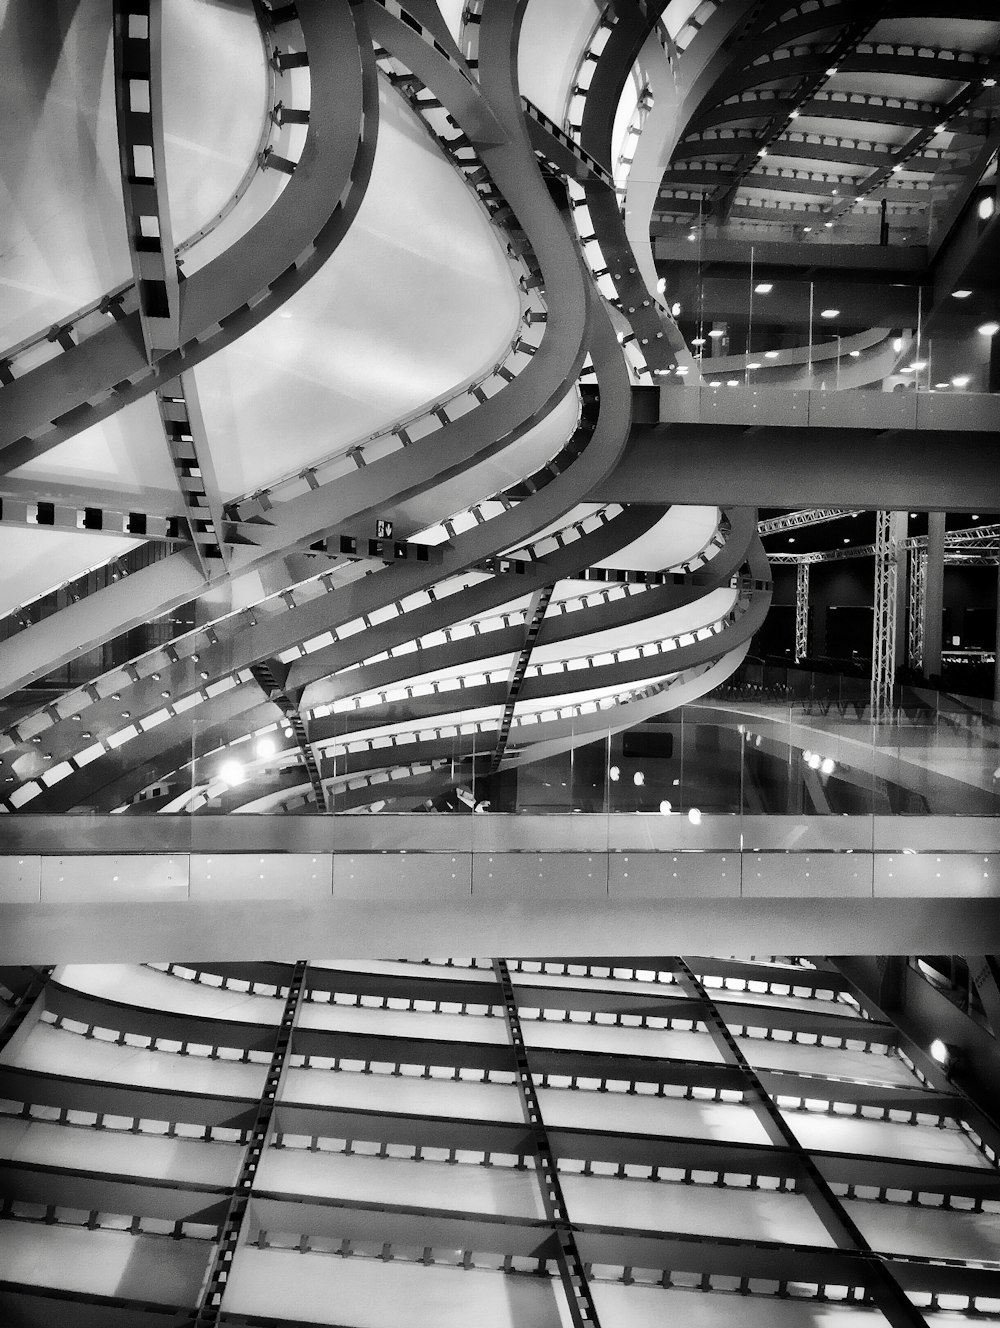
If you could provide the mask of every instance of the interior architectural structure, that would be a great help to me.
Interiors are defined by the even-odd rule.
[[[0,1307],[11,1324],[466,1324],[621,1324],[938,1325],[1000,1316],[998,974],[998,650],[1000,303],[997,284],[1000,16],[989,0],[141,0],[0,0],[0,234]]]

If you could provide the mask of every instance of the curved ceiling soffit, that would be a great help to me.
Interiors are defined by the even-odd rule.
[[[630,410],[630,399],[617,346],[604,319],[606,359],[610,361],[609,373],[600,375],[605,381],[610,376],[619,379],[616,390],[606,381],[602,395],[601,417],[591,443],[558,482],[507,514],[497,523],[496,540],[481,541],[477,531],[471,532],[463,543],[474,547],[470,557],[473,561],[521,538],[540,528],[557,515],[559,508],[552,500],[560,491],[560,504],[565,511],[577,502],[596,480],[612,468],[624,446]],[[580,293],[586,301],[586,291],[578,259],[554,208],[545,194],[544,202],[552,216],[543,217],[548,224],[540,242],[531,237],[542,263],[555,250],[553,261],[561,288],[567,285],[567,269],[576,278]],[[529,192],[521,185],[526,162],[507,162],[505,166],[520,201]],[[550,395],[561,395],[565,388],[558,375],[564,365],[550,367]],[[425,570],[397,568],[390,569],[406,580],[407,570],[417,585],[429,579]],[[577,335],[579,342],[572,359],[582,361],[583,351],[582,333],[586,327],[585,319]],[[533,154],[526,146],[518,156],[530,159],[531,171],[538,173]],[[425,467],[421,479],[426,482],[439,472],[437,468]],[[269,640],[261,646],[262,655],[274,653],[274,640]],[[616,423],[612,427],[608,421],[613,400],[616,405]],[[385,494],[375,491],[374,502],[385,502]],[[608,440],[613,436],[615,446],[608,448]],[[599,455],[602,459],[598,465],[593,464]],[[230,664],[223,669],[227,673],[231,672]],[[569,308],[567,322],[574,312]],[[535,360],[543,361],[541,351]],[[537,515],[531,518],[533,510],[538,508]],[[404,28],[406,35],[412,30]]]
[[[336,95],[317,96],[311,110],[302,154],[292,179],[265,216],[228,249],[180,285],[180,345],[148,362],[144,350],[136,312],[5,386],[0,393],[0,462],[6,470],[22,464],[167,382],[231,342],[280,307],[324,263],[346,233],[363,198],[374,158],[378,117],[377,73],[361,6],[328,5],[322,0],[298,0],[297,9],[315,88],[337,88]]]
[[[650,289],[644,269],[629,240],[615,190],[592,178],[583,181],[587,205],[601,249],[609,268],[613,268],[621,311],[632,327],[648,366],[653,372],[671,369],[679,362],[698,369],[673,317],[657,297],[655,278]],[[613,126],[618,106],[634,64],[658,21],[656,11],[634,1],[616,6],[617,20],[596,63],[584,103],[579,135],[582,148],[601,163],[610,164]]]
[[[544,495],[549,501],[543,504],[528,499],[512,512],[506,512],[489,531],[480,548],[479,531],[470,532],[470,538],[463,538],[463,554],[468,558],[476,554],[510,546],[517,539],[547,524],[563,503],[562,511],[567,510],[587,492],[597,477],[612,466],[622,448],[627,429],[630,403],[627,382],[619,349],[605,314],[596,296],[592,293],[588,299],[590,316],[591,348],[596,364],[604,355],[605,373],[598,368],[602,404],[601,417],[591,443]],[[568,262],[572,273],[578,277],[580,273],[579,259],[572,245],[564,246],[564,252],[559,257]],[[555,219],[557,235],[566,239],[557,213],[551,206],[542,185],[538,200],[549,206],[549,222]],[[493,24],[493,32],[509,39],[514,29],[510,24],[504,34],[501,20]],[[503,170],[514,168],[512,175],[516,181],[516,162],[503,161]],[[532,171],[537,173],[533,155],[529,155]],[[396,567],[393,571],[405,574],[407,569]],[[490,148],[495,157],[499,157],[498,149]],[[612,414],[617,417],[613,424],[609,418]],[[605,437],[598,439],[603,427]],[[520,107],[516,114],[520,125]],[[570,475],[575,483],[566,483]],[[613,401],[617,409],[610,410]],[[535,185],[541,186],[540,176]],[[268,650],[273,648],[269,641]]]

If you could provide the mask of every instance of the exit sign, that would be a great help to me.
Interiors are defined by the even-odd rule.
[[[376,538],[381,539],[388,539],[392,538],[393,532],[393,522],[390,520],[378,519],[376,522]]]

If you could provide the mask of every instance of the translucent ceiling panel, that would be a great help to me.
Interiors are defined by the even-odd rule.
[[[255,156],[266,110],[266,59],[259,28],[251,7],[206,3],[202,0],[171,0],[163,9],[164,136],[171,215],[175,241],[181,242],[212,219],[229,200]]]
[[[861,1018],[860,1011],[845,1002],[837,1002],[810,996],[783,995],[770,992],[739,991],[727,988],[725,990],[713,989],[709,993],[721,1003],[741,1005],[747,1004],[771,1008],[779,1008],[803,1010],[854,1018]]]
[[[1000,1212],[969,1212],[895,1204],[842,1200],[843,1205],[872,1247],[882,1252],[955,1259],[996,1261],[1000,1247]]]
[[[613,557],[599,561],[596,566],[614,566],[648,570],[660,570],[683,562],[694,557],[709,543],[715,533],[719,518],[719,509],[715,507],[675,505],[648,531]]]
[[[4,169],[0,189],[0,343],[8,347],[101,295],[132,275],[122,201],[112,70],[112,29],[107,5],[96,0],[69,5],[36,4],[33,0],[10,0],[0,5],[4,39],[0,44],[0,103],[4,127]]]
[[[144,1086],[182,1092],[259,1097],[265,1076],[265,1066],[145,1050],[89,1038],[39,1022],[34,1026],[25,1042],[12,1054],[9,1046],[0,1058],[2,1062],[46,1073]]]
[[[0,616],[85,572],[90,568],[125,553],[140,542],[134,539],[99,536],[71,531],[8,528],[0,528]]]
[[[567,1328],[568,1322],[560,1285],[551,1278],[513,1277],[491,1270],[473,1270],[326,1254],[268,1250],[247,1246],[237,1251],[223,1303],[224,1313],[242,1313],[329,1324],[332,1310],[336,1322],[358,1328],[470,1328],[471,1324],[494,1328]]]
[[[508,1044],[508,1035],[503,1018],[403,1010],[379,1009],[347,1005],[310,1002],[302,1005],[297,1025],[306,1028],[348,1031],[388,1037],[443,1039],[466,1043]]]
[[[139,1176],[226,1186],[233,1185],[245,1152],[242,1145],[131,1132],[4,1118],[0,1121],[0,1157],[19,1162],[118,1175]]]
[[[112,28],[108,6],[100,0],[79,0],[72,4],[38,4],[33,0],[0,1],[4,40],[0,45],[0,102],[4,126],[4,171],[0,191],[0,344],[8,346],[57,321],[131,278],[121,187],[113,73]],[[265,61],[258,29],[250,7],[182,0],[164,6],[164,63],[166,166],[175,240],[180,241],[211,219],[231,195],[253,159],[265,109]]]
[[[573,82],[578,60],[601,13],[601,7],[592,0],[534,0],[526,9],[518,47],[518,77],[521,92],[561,126],[563,119],[566,97]]]
[[[673,984],[609,977],[587,977],[549,973],[519,972],[511,975],[516,989],[520,985],[542,986],[556,989],[565,988],[570,990],[566,995],[566,1008],[573,1008],[571,990],[620,992],[669,998],[678,994],[679,988]],[[562,1005],[557,989],[551,1003],[553,1007]]]
[[[832,1242],[805,1197],[799,1194],[615,1178],[563,1175],[560,1180],[572,1222],[610,1225],[627,1228],[741,1238],[750,1230],[760,1239],[785,1243],[829,1246]]]
[[[150,393],[47,451],[43,455],[10,471],[11,489],[60,501],[62,485],[74,493],[92,493],[92,505],[174,515],[183,509],[155,398]],[[91,564],[101,560],[107,536],[90,536]]]
[[[54,977],[62,985],[128,1004],[205,1017],[222,1017],[228,1020],[277,1024],[283,1012],[284,1001],[275,997],[253,995],[182,978],[140,965],[71,965],[56,970]]]
[[[788,1111],[783,1114],[802,1146],[812,1151],[823,1150],[844,1151],[878,1156],[897,1157],[986,1168],[990,1165],[964,1132],[955,1126],[945,1127],[914,1125],[852,1117],[830,1116],[823,1114],[799,1111]]]
[[[687,1060],[720,1063],[721,1057],[708,1033],[548,1021],[522,1020],[522,1032],[527,1046],[561,1048],[626,1056],[636,1055],[668,1060]],[[606,1062],[602,1071],[614,1075],[614,1067]]]
[[[543,1119],[548,1127],[583,1127],[617,1133],[643,1133],[766,1144],[769,1140],[748,1106],[736,1104],[639,1094],[601,1093],[592,1091],[541,1089],[539,1095]]]
[[[919,1081],[899,1057],[810,1044],[741,1037],[736,1040],[752,1067],[787,1070],[800,1073],[868,1080],[874,1082],[919,1087]]]
[[[737,1296],[693,1290],[630,1286],[613,1283],[593,1284],[594,1301],[603,1328],[662,1328],[669,1323],[683,1324],[685,1328],[793,1328],[885,1328],[886,1320],[877,1309],[849,1305],[821,1304],[811,1300],[781,1300],[766,1296]]]
[[[543,1220],[545,1215],[534,1171],[506,1167],[459,1164],[395,1157],[368,1156],[272,1146],[266,1151],[255,1183],[256,1190],[399,1205],[409,1205],[475,1213],[504,1214]]]
[[[443,396],[493,363],[517,326],[518,306],[512,276],[493,229],[461,179],[400,97],[381,86],[379,138],[371,180],[354,225],[334,255],[282,310],[196,370],[205,421],[220,485],[227,496],[243,493],[337,452]]]
[[[186,1239],[170,1242],[168,1259],[163,1236],[137,1236],[123,1232],[8,1220],[3,1222],[3,1238],[0,1242],[0,1279],[106,1296],[117,1296],[161,1303],[194,1304],[213,1248],[209,1241]]]
[[[428,964],[400,961],[365,960],[361,961],[338,960],[310,961],[310,969],[381,974],[389,976],[408,976],[419,980],[428,979],[450,981],[467,981],[471,979],[478,981],[493,982],[493,975],[490,969],[476,970],[460,965]]]
[[[454,1116],[480,1120],[523,1121],[519,1095],[514,1085],[455,1081],[451,1078],[435,1079],[312,1069],[293,1068],[288,1071],[283,1090],[285,1101],[435,1116]],[[453,1071],[446,1069],[440,1072],[449,1076]]]

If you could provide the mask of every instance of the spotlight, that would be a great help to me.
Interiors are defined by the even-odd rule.
[[[992,195],[986,195],[980,199],[977,208],[978,217],[982,220],[987,220],[993,216],[995,209],[995,202]]]
[[[612,782],[618,782],[620,777],[620,768],[616,765],[612,765],[609,770],[609,777]]]
[[[644,774],[641,770],[634,773],[633,778],[633,782],[635,786],[640,787],[644,785]]]
[[[242,764],[236,760],[227,760],[221,766],[218,773],[221,780],[232,788],[243,782],[245,776]]]
[[[994,336],[1000,329],[1000,324],[994,321],[990,321],[979,326],[977,330],[982,335],[989,337]]]
[[[836,770],[836,762],[831,758],[827,758],[822,761],[820,769],[822,774],[829,776]]]
[[[932,1059],[944,1069],[946,1074],[951,1075],[954,1070],[958,1068],[961,1060],[961,1049],[938,1038],[933,1040],[929,1049]]]
[[[702,820],[702,814],[699,808],[691,807],[688,813],[689,822],[694,825],[699,825]]]
[[[773,289],[773,283],[767,282],[761,282],[756,285],[754,289],[756,294],[765,295],[771,293]]]
[[[666,816],[672,814],[672,803],[668,800],[660,801],[659,810],[662,815]]]
[[[257,756],[261,759],[266,759],[274,755],[277,749],[276,744],[271,737],[266,736],[258,739],[255,746]]]
[[[811,753],[808,760],[808,765],[810,769],[815,770],[821,769],[822,759],[820,755],[816,753]]]

